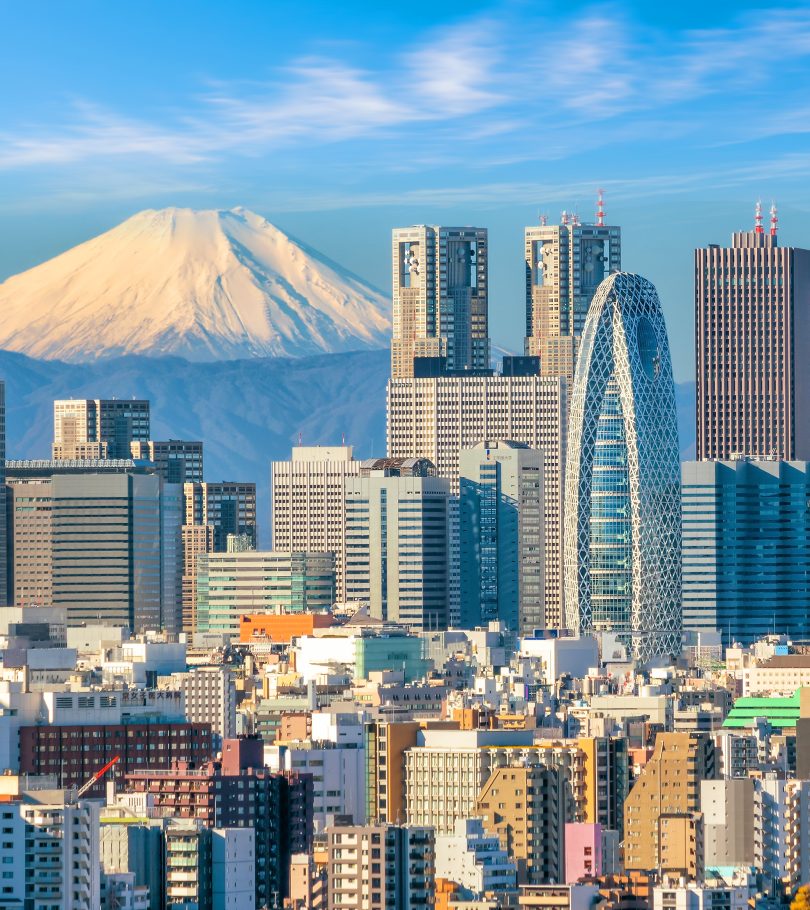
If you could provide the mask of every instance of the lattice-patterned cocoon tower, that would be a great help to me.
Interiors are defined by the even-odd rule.
[[[565,487],[564,536],[564,590],[567,627],[584,633],[604,631],[617,633],[639,660],[679,653],[681,621],[681,542],[679,449],[674,386],[666,328],[655,286],[640,276],[615,272],[601,283],[590,306],[580,345],[570,410]]]

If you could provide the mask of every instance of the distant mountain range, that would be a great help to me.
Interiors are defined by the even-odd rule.
[[[360,457],[385,454],[385,389],[390,363],[386,349],[297,359],[263,358],[203,364],[177,358],[121,357],[80,364],[36,360],[20,354],[0,351],[0,377],[6,380],[7,418],[7,449],[9,457],[49,457],[52,428],[52,402],[55,398],[111,396],[148,398],[151,402],[153,437],[201,439],[205,442],[205,468],[207,479],[254,480],[258,484],[260,541],[269,546],[269,461],[288,457],[300,434],[304,444],[335,444],[344,437]],[[694,457],[694,383],[676,386],[682,453],[684,457]]]
[[[386,296],[326,257],[293,239],[261,217],[247,210],[203,211],[170,208],[140,212],[113,229],[0,284],[0,348],[39,358],[81,362],[124,355],[179,356],[191,361],[218,361],[259,356],[292,357],[386,347],[390,336],[390,302]]]

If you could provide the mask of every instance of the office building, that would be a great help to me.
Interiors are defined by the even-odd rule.
[[[564,213],[559,225],[539,224],[525,228],[526,293],[526,326],[525,355],[538,357],[541,376],[565,376],[570,386],[573,382],[578,343],[594,293],[604,278],[621,268],[621,232],[619,227],[605,225],[601,193],[595,224],[582,224],[577,216]]]
[[[810,637],[810,515],[806,506],[810,498],[810,475],[808,463],[740,458],[732,461],[685,462],[682,467],[683,589],[683,628],[700,632],[719,630],[727,647],[737,641],[746,646],[774,632],[801,639]]]
[[[256,498],[256,484],[250,483],[223,481],[215,482],[185,483],[184,488],[186,525],[211,525],[214,530],[214,552],[225,552],[227,548],[227,539],[229,535],[249,535],[255,547],[257,536]]]
[[[482,788],[490,783],[493,772],[505,767],[539,765],[558,768],[569,782],[581,776],[585,758],[575,742],[548,740],[534,742],[531,730],[488,730],[426,729],[418,731],[416,745],[404,750],[406,816],[411,823],[434,826],[438,834],[453,834],[457,819],[485,814],[475,808],[482,795]],[[578,821],[582,811],[581,794],[568,787],[562,809],[564,821]],[[509,787],[495,785],[499,793],[508,794]],[[510,797],[525,803],[512,791]]]
[[[190,633],[196,629],[197,585],[197,565],[200,554],[215,552],[222,553],[228,551],[228,536],[247,537],[254,547],[257,540],[256,483],[223,482],[186,482],[183,487],[185,512],[185,520],[181,531],[183,560],[183,573],[181,581],[183,630]]]
[[[436,475],[449,481],[453,493],[459,489],[460,450],[472,448],[483,440],[511,440],[541,451],[543,456],[544,528],[545,550],[545,617],[539,626],[556,629],[562,626],[561,547],[562,475],[565,459],[566,415],[566,381],[559,377],[542,377],[535,375],[497,375],[493,376],[448,376],[429,378],[393,379],[388,384],[388,457],[402,458],[409,457],[429,459],[436,467]]]
[[[14,565],[14,598],[17,605],[50,605],[66,609],[68,625],[102,623],[125,626],[135,631],[158,629],[179,630],[182,499],[180,485],[164,484],[156,474],[128,472],[132,462],[122,461],[118,472],[94,473],[93,461],[81,470],[62,473],[58,460],[21,472],[31,476],[10,479]]]
[[[763,231],[759,206],[754,231],[734,232],[730,248],[713,245],[695,250],[696,441],[697,460],[729,459],[741,454],[755,458],[810,459],[810,359],[805,355],[810,348],[810,250],[778,246],[774,211],[770,233]]]
[[[109,459],[127,459],[131,457],[131,443],[139,441],[147,441],[150,436],[150,409],[148,400],[107,399],[85,400],[54,400],[54,421],[53,458],[57,460],[94,458]]]
[[[666,847],[674,855],[677,847],[687,845],[697,822],[694,817],[700,810],[701,782],[716,778],[714,746],[709,735],[692,735],[685,733],[659,733],[656,738],[654,751],[625,800],[624,853],[624,865],[626,870],[650,872],[661,868],[665,858],[662,853]],[[665,844],[665,832],[671,835],[672,844]]]
[[[488,440],[460,453],[459,507],[460,569],[460,618],[462,627],[473,628],[500,620],[511,630],[525,632],[542,627],[545,619],[544,597],[543,455],[521,442]]]
[[[383,824],[366,826],[335,825],[327,829],[327,878],[328,910],[415,910],[433,905],[435,885],[435,864],[434,834],[430,828],[416,826]]]
[[[347,478],[359,476],[361,461],[354,459],[352,446],[299,446],[293,447],[290,461],[273,461],[271,468],[272,543],[275,550],[305,552],[333,552],[335,559],[336,587],[335,597],[338,602],[346,601],[344,566],[345,562],[345,513],[344,508]]]
[[[19,733],[19,760],[21,773],[32,775],[54,775],[60,787],[78,787],[86,782],[115,755],[120,755],[120,761],[110,774],[110,779],[122,779],[126,774],[145,768],[168,769],[174,761],[186,763],[191,768],[198,767],[210,759],[214,750],[210,725],[157,716],[144,718],[123,719],[116,723],[65,723],[21,727]],[[104,796],[104,781],[94,785],[86,796]],[[121,696],[101,696],[102,703]],[[80,696],[92,704],[92,696]],[[133,703],[137,702],[137,695],[133,695]]]
[[[583,335],[571,403],[566,464],[564,538],[566,623],[570,629],[583,632],[614,632],[640,660],[681,653],[681,592],[680,465],[674,388],[666,328],[655,287],[639,276],[617,272],[601,284],[591,305]]]
[[[199,441],[171,440],[164,441],[144,440],[134,440],[130,447],[132,459],[149,461],[155,464],[158,473],[166,483],[201,483],[203,479],[203,443]]]
[[[371,617],[404,625],[416,631],[444,629],[448,623],[448,537],[447,504],[450,484],[434,476],[434,466],[425,459],[370,459],[363,462],[360,476],[346,480],[346,600],[368,603]]]
[[[488,298],[488,255],[487,230],[479,228],[417,225],[412,227],[394,229],[392,242],[393,264],[393,326],[391,375],[395,378],[415,376],[415,360],[425,358],[440,360],[442,369],[451,372],[489,369]]]
[[[238,641],[241,616],[257,612],[294,613],[329,611],[334,603],[334,560],[331,553],[290,553],[248,550],[249,551],[200,554],[197,566],[197,596],[195,632],[214,632],[226,634]]]

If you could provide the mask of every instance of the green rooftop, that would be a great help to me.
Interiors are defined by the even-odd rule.
[[[795,728],[800,715],[801,690],[799,689],[790,697],[741,697],[736,700],[729,714],[724,722],[723,727],[735,729],[744,728],[751,728],[755,719],[759,717],[764,717],[772,727],[778,729]]]

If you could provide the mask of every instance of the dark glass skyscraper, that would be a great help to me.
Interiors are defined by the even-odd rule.
[[[699,631],[720,630],[726,645],[736,641],[747,645],[770,633],[785,634],[804,639],[810,637],[810,516],[807,505],[810,500],[810,476],[807,462],[768,461],[741,459],[734,461],[685,462],[682,469],[683,556],[683,628]]]
[[[810,459],[810,250],[778,247],[775,219],[770,233],[763,232],[760,215],[753,231],[733,233],[731,248],[714,245],[695,250],[696,431],[696,459],[726,459],[738,456]]]

